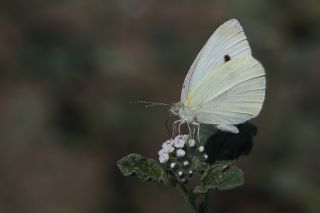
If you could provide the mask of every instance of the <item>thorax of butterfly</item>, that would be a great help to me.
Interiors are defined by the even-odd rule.
[[[187,106],[184,105],[180,102],[173,104],[170,109],[170,113],[171,112],[175,115],[180,117],[183,120],[188,123],[190,123],[197,122],[196,111],[191,109]]]

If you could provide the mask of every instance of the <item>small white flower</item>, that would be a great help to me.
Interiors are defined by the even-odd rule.
[[[189,136],[190,135],[182,135],[182,137],[186,142],[188,140]]]
[[[159,156],[167,153],[164,149],[162,149],[158,151],[158,154]]]
[[[180,170],[178,173],[179,176],[182,176],[183,174],[182,170],[181,172]]]
[[[204,150],[204,146],[200,146],[198,150],[200,151],[198,152],[203,152]]]
[[[208,156],[209,155],[205,154],[202,156],[206,159],[208,159]]]
[[[171,163],[170,166],[170,168],[173,168],[171,169],[175,168],[176,164],[177,163]]]
[[[173,145],[174,141],[173,139],[168,139],[170,140],[165,141],[162,145],[163,148],[168,147]]]
[[[190,139],[189,138],[188,143],[190,147],[194,147],[195,145],[195,140],[194,139]]]
[[[185,138],[184,140],[183,136],[177,136],[174,141],[174,147],[179,148],[183,148],[185,144]]]
[[[184,166],[188,166],[189,164],[189,162],[188,161],[184,161],[183,164]]]
[[[176,152],[176,156],[178,157],[182,157],[185,156],[185,151],[181,149],[178,149]]]
[[[169,155],[165,153],[164,153],[160,155],[159,156],[159,162],[162,163],[166,163],[169,159]]]
[[[158,154],[161,155],[165,154],[169,154],[170,153],[169,150],[170,152],[169,148],[161,148],[163,149],[159,150]]]
[[[180,139],[184,137],[186,135],[178,135],[174,138],[176,139]]]
[[[193,171],[192,173],[192,170],[189,170],[188,174],[189,172],[189,175],[192,175]]]
[[[169,146],[164,149],[164,151],[165,149],[167,153],[172,153],[173,152],[175,148],[171,146]]]
[[[170,146],[166,146],[162,148],[158,153],[160,155],[166,153],[164,154],[172,153],[174,151],[174,147]]]
[[[170,153],[174,151],[174,146],[173,148],[174,140],[170,139],[166,141],[162,144],[162,150],[163,150],[168,153]]]

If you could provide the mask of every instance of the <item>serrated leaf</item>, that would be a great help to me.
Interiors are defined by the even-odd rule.
[[[118,167],[124,176],[135,176],[140,179],[144,181],[153,181],[161,183],[166,182],[166,178],[165,173],[164,171],[156,161],[152,159],[147,159],[138,154],[132,153],[121,159],[117,162]]]
[[[241,185],[244,183],[243,172],[231,162],[229,161],[225,161],[223,162],[219,162],[207,168],[204,173],[201,180],[201,185],[196,187],[194,190],[195,193],[205,193],[210,189],[214,189],[225,190],[233,188]]]

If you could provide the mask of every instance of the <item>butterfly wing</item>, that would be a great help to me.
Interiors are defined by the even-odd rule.
[[[241,26],[239,22],[235,19],[231,19],[220,26],[212,35],[201,50],[194,61],[189,70],[184,82],[181,95],[181,103],[186,106],[187,104],[187,99],[189,91],[191,91],[194,86],[209,73],[213,71],[218,67],[225,63],[225,55],[233,59],[238,57],[242,57],[246,56],[251,55],[251,50],[245,35]]]
[[[188,94],[187,106],[190,110],[195,111],[198,122],[203,123],[221,125],[230,125],[242,123],[258,115],[262,107],[265,96],[266,81],[265,78],[265,72],[260,62],[259,62],[251,56],[244,57],[238,57],[230,60],[206,75],[206,76],[197,83]]]

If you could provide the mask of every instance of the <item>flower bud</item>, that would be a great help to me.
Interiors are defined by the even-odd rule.
[[[189,147],[195,147],[195,140],[193,139],[189,139],[188,142]]]
[[[175,168],[176,164],[177,163],[171,163],[170,166],[171,169]]]
[[[169,159],[169,155],[165,153],[164,153],[160,155],[159,158],[160,163],[166,163]]]
[[[185,155],[185,151],[181,149],[178,149],[176,152],[176,156],[179,157],[184,157]]]
[[[174,147],[179,148],[183,148],[185,145],[185,138],[182,136],[177,136],[174,141]]]

